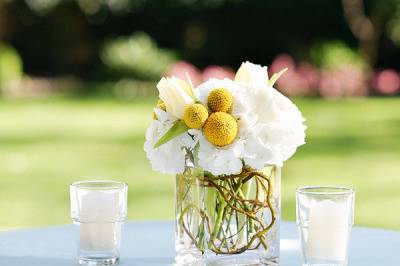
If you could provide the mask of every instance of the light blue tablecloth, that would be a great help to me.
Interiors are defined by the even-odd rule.
[[[0,233],[0,266],[76,266],[77,230],[74,225],[66,225],[37,229],[12,231]],[[131,222],[126,224],[125,223],[121,251],[121,266],[150,266],[173,265],[174,261],[174,226],[172,222]],[[354,227],[352,231],[349,266],[400,266],[400,232]],[[283,221],[281,229],[281,266],[292,266],[301,265],[296,224]]]

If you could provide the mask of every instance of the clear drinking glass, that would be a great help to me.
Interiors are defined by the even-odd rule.
[[[127,193],[128,187],[125,183],[113,181],[81,181],[70,184],[71,214],[74,224],[79,225],[79,240],[78,259],[80,265],[114,265],[118,264],[119,258],[119,251],[121,239],[121,227],[126,218],[127,212]]]
[[[348,245],[351,228],[354,222],[354,205],[355,193],[353,189],[341,187],[303,187],[296,190],[296,209],[297,223],[299,230],[301,240],[303,257],[303,266],[344,266],[348,265]]]

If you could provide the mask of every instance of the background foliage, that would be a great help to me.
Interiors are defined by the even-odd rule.
[[[329,184],[353,186],[357,192],[356,224],[361,225],[400,229],[400,215],[395,207],[399,205],[400,139],[399,95],[400,91],[400,0],[312,0],[302,1],[284,0],[276,1],[254,0],[1,0],[0,5],[0,207],[0,229],[70,223],[68,185],[78,179],[118,179],[129,183],[129,219],[173,219],[173,177],[161,175],[152,171],[143,151],[145,129],[149,122],[157,94],[155,83],[163,75],[174,75],[184,78],[187,71],[195,85],[211,77],[232,77],[242,61],[246,60],[269,66],[269,72],[276,72],[285,67],[290,68],[277,83],[277,88],[286,95],[291,96],[307,118],[307,143],[287,162],[283,171],[283,218],[293,220],[295,203],[294,192],[297,186]]]
[[[289,0],[275,1],[251,0],[197,0],[193,1],[177,0],[154,0],[150,1],[136,0],[69,0],[65,1],[53,0],[2,1],[0,6],[3,17],[0,36],[16,47],[23,57],[27,73],[53,75],[64,73],[74,73],[88,78],[103,79],[102,75],[96,75],[101,67],[100,58],[102,45],[108,40],[120,36],[128,36],[137,31],[145,32],[161,46],[178,51],[181,57],[201,68],[211,64],[228,65],[236,67],[245,59],[265,64],[270,63],[276,54],[289,53],[299,60],[308,59],[310,46],[323,40],[341,40],[350,47],[362,49],[370,31],[376,32],[377,40],[373,45],[377,55],[371,64],[377,67],[398,67],[400,36],[400,0],[367,0],[358,11],[357,3],[364,3],[360,0],[294,1]],[[352,26],[352,19],[358,21],[360,25]],[[348,11],[344,13],[344,6],[350,6]]]

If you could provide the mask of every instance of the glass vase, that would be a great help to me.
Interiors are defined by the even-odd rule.
[[[193,158],[188,156],[184,173],[176,176],[176,236],[175,241],[176,255],[175,260],[177,266],[184,265],[279,265],[279,236],[280,214],[280,188],[281,168],[276,166],[269,166],[259,171],[245,169],[239,174],[234,175],[214,176],[204,171],[195,165]]]

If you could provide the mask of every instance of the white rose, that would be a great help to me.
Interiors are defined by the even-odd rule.
[[[267,84],[268,80],[268,78],[267,67],[263,67],[259,65],[251,63],[247,61],[247,62],[242,63],[235,76],[235,81],[243,82],[254,86],[263,86]]]
[[[186,82],[182,80],[175,77],[169,78],[162,78],[157,85],[159,91],[159,95],[160,99],[164,102],[166,107],[166,111],[176,117],[182,119],[183,117],[184,111],[186,107],[194,102],[193,95],[190,85]]]

